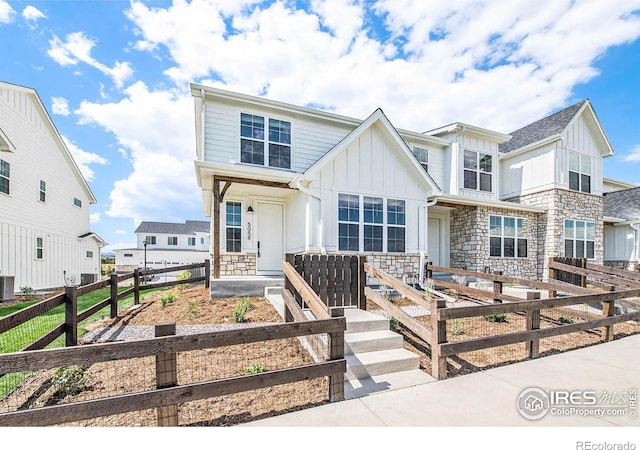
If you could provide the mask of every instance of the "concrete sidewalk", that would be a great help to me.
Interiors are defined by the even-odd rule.
[[[599,345],[436,382],[429,382],[415,386],[374,393],[362,397],[252,422],[241,426],[260,427],[298,426],[303,427],[342,427],[489,426],[577,426],[581,427],[640,426],[640,421],[637,417],[640,407],[630,408],[629,397],[640,390],[640,334]],[[604,393],[613,394],[617,403],[622,392],[626,400],[623,416],[580,416],[573,412],[567,415],[552,415],[551,410],[539,420],[525,419],[517,409],[518,398],[525,388],[536,387],[546,391],[596,391],[598,398]],[[608,410],[610,405],[598,400],[596,407]]]

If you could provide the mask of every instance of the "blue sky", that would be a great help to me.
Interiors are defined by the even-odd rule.
[[[193,164],[195,153],[194,110],[188,87],[191,81],[301,105],[312,105],[363,119],[380,106],[395,126],[421,132],[459,121],[507,133],[584,98],[590,99],[617,154],[605,161],[604,176],[640,184],[640,0],[606,2],[599,0],[525,0],[514,2],[459,0],[421,2],[406,0],[346,0],[266,2],[248,0],[192,1],[0,1],[0,80],[35,88],[83,172],[99,203],[92,206],[92,229],[110,244],[105,250],[134,245],[134,229],[141,220],[176,221],[205,219]]]

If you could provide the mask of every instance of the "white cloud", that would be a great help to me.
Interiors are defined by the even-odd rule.
[[[0,24],[5,23],[10,23],[14,20],[15,12],[7,2],[3,0],[0,0]]]
[[[23,18],[28,21],[36,23],[39,19],[46,18],[46,15],[36,8],[30,5],[23,9],[22,14]]]
[[[90,222],[91,224],[100,222],[101,220],[101,214],[98,212],[94,213],[91,213],[90,216]]]
[[[127,232],[123,230],[117,230],[113,233],[120,235],[124,235],[128,233]]]
[[[64,116],[68,116],[70,113],[69,111],[68,100],[64,98],[60,97],[51,97],[52,105],[52,110],[53,114],[56,114]]]
[[[416,2],[412,0],[381,0],[375,3],[350,0],[312,1],[306,10],[296,9],[294,2],[275,2],[268,6],[244,4],[234,9],[223,9],[213,2],[197,0],[191,2],[177,2],[165,9],[133,1],[128,14],[139,32],[138,49],[167,48],[175,64],[164,73],[177,83],[210,79],[216,86],[298,104],[325,105],[340,113],[363,118],[381,106],[396,126],[422,131],[453,121],[463,121],[506,132],[511,131],[571,101],[572,89],[598,75],[593,63],[610,47],[637,39],[640,34],[639,1],[617,2],[557,0],[540,9],[538,0],[511,2],[479,2],[475,0],[451,0],[447,2]]]
[[[117,88],[121,88],[127,80],[131,78],[133,74],[133,70],[129,62],[124,62],[116,61],[112,68],[98,61],[91,56],[91,52],[96,43],[95,41],[89,38],[82,32],[75,32],[67,35],[64,43],[59,37],[54,35],[53,39],[49,41],[50,47],[47,53],[52,59],[62,66],[75,65],[82,62],[98,70],[107,76],[111,77]]]
[[[99,104],[84,101],[76,112],[80,117],[80,124],[96,123],[117,136],[119,145],[128,151],[132,162],[133,172],[126,178],[116,181],[110,196],[111,204],[106,214],[112,217],[124,217],[133,219],[135,223],[145,220],[175,220],[193,216],[193,211],[200,211],[200,191],[196,184],[193,162],[195,155],[195,138],[193,130],[193,102],[188,92],[180,91],[149,91],[144,83],[138,82],[125,89],[126,97],[119,102]]]
[[[82,174],[87,181],[93,181],[94,177],[94,171],[88,166],[92,164],[106,165],[108,161],[100,155],[82,150],[73,143],[69,141],[66,137],[62,136],[64,142],[70,152]]]
[[[634,146],[622,157],[623,161],[628,162],[640,162],[640,144]]]

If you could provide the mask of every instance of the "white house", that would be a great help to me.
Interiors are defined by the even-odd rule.
[[[605,194],[604,203],[604,259],[606,264],[618,268],[628,270],[637,270],[640,266],[640,186],[626,189],[611,191]]]
[[[95,198],[60,136],[37,93],[34,89],[0,81],[0,276],[8,283],[12,282],[14,292],[25,286],[36,290],[92,281],[100,278],[100,249],[106,243],[90,229],[90,205],[96,203]]]
[[[502,270],[505,274],[527,278],[545,278],[548,258],[554,256],[586,257],[603,263],[603,188],[602,160],[614,152],[589,100],[582,101],[508,134],[458,122],[422,133],[394,128],[380,108],[364,120],[194,84],[190,85],[195,104],[197,181],[202,190],[205,215],[212,217],[213,276],[278,273],[285,253],[349,253],[365,255],[368,261],[398,276],[419,272],[426,259],[439,265],[483,271]]]
[[[148,267],[155,269],[188,264],[201,263],[210,258],[210,222],[188,220],[183,223],[157,222],[142,221],[135,231],[137,244],[135,248],[118,249],[114,250],[116,257],[115,266],[116,272],[130,272],[139,267]]]

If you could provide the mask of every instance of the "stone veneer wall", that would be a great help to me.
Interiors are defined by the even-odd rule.
[[[589,194],[563,189],[553,189],[546,191],[508,199],[507,201],[523,204],[546,207],[548,212],[541,215],[541,220],[539,226],[538,272],[541,279],[548,280],[548,260],[552,257],[564,257],[564,219],[570,219],[591,221],[595,223],[595,249],[593,263],[602,265],[604,252],[603,245],[604,240],[603,211],[604,196]]]
[[[256,254],[227,253],[227,254],[220,254],[220,272],[221,276],[233,276],[256,275]]]
[[[406,276],[411,276],[415,277],[415,282],[419,282],[418,278],[420,271],[420,256],[417,254],[401,254],[385,253],[379,254],[367,254],[361,256],[366,256],[366,263],[373,267],[381,270],[401,280]],[[378,285],[381,283],[376,277],[367,276],[367,285]]]
[[[488,266],[489,272],[502,271],[504,275],[527,279],[538,279],[537,263],[538,235],[539,214],[479,206],[460,206],[450,212],[451,234],[450,263],[451,267],[473,271],[484,272]],[[522,218],[527,220],[528,257],[524,258],[489,257],[489,215],[498,215]]]
[[[609,267],[617,269],[632,271],[637,271],[640,269],[640,265],[635,261],[621,260],[608,260],[603,262],[603,265]]]

